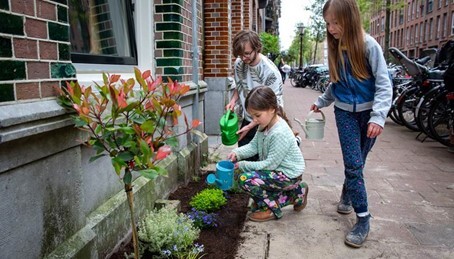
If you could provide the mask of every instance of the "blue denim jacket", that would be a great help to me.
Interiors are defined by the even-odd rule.
[[[370,77],[365,80],[359,80],[354,77],[351,71],[349,62],[346,57],[346,68],[345,73],[341,71],[341,79],[337,82],[332,84],[325,92],[325,93],[316,100],[315,104],[319,108],[327,107],[335,101],[335,106],[343,110],[354,112],[358,112],[371,110],[371,118],[369,121],[377,124],[383,127],[389,110],[391,106],[392,98],[392,85],[389,76],[386,63],[384,59],[382,50],[380,46],[370,35],[366,35],[365,39],[366,47],[366,57],[368,61],[368,69],[370,73]]]

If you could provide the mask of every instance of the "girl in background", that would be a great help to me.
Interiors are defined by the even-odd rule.
[[[345,179],[343,185],[340,201],[337,207],[337,211],[342,214],[349,214],[354,210],[357,217],[356,223],[346,236],[345,243],[353,247],[361,247],[368,235],[370,228],[369,221],[371,216],[368,209],[367,193],[363,173],[367,155],[376,141],[376,137],[382,133],[386,117],[391,106],[392,96],[392,86],[388,74],[387,68],[380,45],[362,29],[359,9],[355,0],[328,0],[324,5],[323,14],[327,30],[329,73],[332,84],[324,94],[317,99],[310,109],[316,111],[334,102],[334,111],[343,158]]]

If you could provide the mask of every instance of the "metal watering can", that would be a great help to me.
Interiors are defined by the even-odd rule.
[[[231,111],[232,110],[227,110],[225,114],[221,117],[219,124],[220,124],[221,134],[221,139],[223,144],[229,146],[233,145],[238,142],[239,136],[239,135],[235,133],[239,130],[238,121],[238,117],[236,113]]]
[[[207,184],[214,184],[222,190],[228,190],[232,188],[234,180],[234,165],[231,161],[227,160],[222,160],[216,164],[216,170],[215,174],[209,174],[206,179]]]
[[[294,118],[295,121],[299,123],[305,133],[306,137],[306,139],[317,140],[321,140],[325,137],[324,136],[325,116],[321,110],[320,113],[322,115],[322,119],[312,118],[310,117],[315,113],[311,110],[308,115],[306,117],[304,124],[300,121],[298,119]]]

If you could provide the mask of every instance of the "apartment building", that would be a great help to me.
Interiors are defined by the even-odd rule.
[[[406,0],[402,6],[402,0],[391,0],[390,21],[389,26],[390,30],[389,37],[389,46],[398,48],[410,58],[416,58],[420,57],[423,51],[432,48],[440,49],[447,41],[454,38],[454,0]],[[372,13],[370,28],[370,33],[380,44],[383,48],[385,45],[385,26],[386,16],[385,5],[386,1],[383,1],[383,5],[377,7]]]

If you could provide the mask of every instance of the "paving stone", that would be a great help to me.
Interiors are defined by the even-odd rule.
[[[444,246],[450,248],[454,248],[454,223],[446,225],[424,224],[409,224],[408,227],[409,229],[422,245],[437,246]]]

